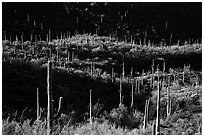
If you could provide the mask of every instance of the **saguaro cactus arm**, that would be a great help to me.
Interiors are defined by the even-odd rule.
[[[58,119],[61,115],[63,106],[63,97],[60,97],[59,102],[57,114],[54,116],[54,119]]]

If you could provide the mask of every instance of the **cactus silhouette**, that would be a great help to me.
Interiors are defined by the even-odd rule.
[[[148,114],[149,110],[149,104],[150,98],[146,100],[145,107],[145,111],[143,125],[143,131],[145,131],[147,124],[149,113]]]
[[[158,87],[157,91],[158,89],[157,94],[157,111],[156,124],[156,135],[159,135],[160,133],[160,93],[161,87],[161,83],[159,80],[158,85],[157,89]]]
[[[114,68],[112,66],[112,73],[111,77],[112,79],[112,83],[116,82],[115,81]]]
[[[90,119],[90,125],[92,125],[92,90],[90,90],[90,115],[89,113]]]
[[[122,103],[122,75],[120,78],[120,90],[119,88],[120,101],[119,105],[123,104]]]
[[[52,132],[53,121],[54,119],[58,119],[60,116],[62,112],[62,109],[63,99],[64,98],[60,97],[59,102],[58,111],[56,115],[54,117],[53,114],[53,102],[52,87],[52,62],[49,60],[47,64],[47,91],[48,99],[47,114],[47,134],[51,134]]]
[[[171,106],[170,93],[170,77],[168,77],[168,81],[167,94],[167,118],[168,118],[171,112]]]
[[[122,69],[122,77],[124,80],[125,76],[125,64],[123,60]]]
[[[131,108],[133,108],[134,98],[134,83],[132,83],[131,96]]]
[[[47,134],[50,134],[51,132],[52,124],[51,122],[53,118],[52,115],[53,117],[53,108],[52,93],[52,62],[50,61],[48,61],[47,68],[47,91],[48,99],[47,114]]]
[[[37,88],[37,120],[41,119],[40,118],[41,113],[40,112],[39,99],[39,88]]]

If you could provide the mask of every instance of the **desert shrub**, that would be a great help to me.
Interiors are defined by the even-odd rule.
[[[21,130],[20,125],[18,122],[14,121],[10,122],[7,120],[2,120],[2,134],[4,135],[8,135],[21,134],[20,130],[21,132],[20,128]]]
[[[165,131],[165,134],[170,134],[177,135],[182,134],[186,135],[197,134],[201,134],[202,132],[202,116],[198,114],[192,114],[191,112],[187,111],[183,111],[179,110],[171,115],[170,116],[169,118],[165,120],[164,124],[166,125],[170,125],[172,128]]]
[[[92,108],[92,111],[93,117],[98,117],[104,107],[103,104],[101,104],[98,100],[97,103],[94,104]]]
[[[30,124],[31,120],[27,120],[23,121],[23,123],[22,124],[18,122],[13,120],[14,121],[3,120],[2,123],[2,134],[5,135],[34,135],[32,134],[37,135],[42,135],[47,134],[46,129],[46,121],[35,121],[32,125]]]
[[[60,118],[56,120],[55,119],[55,123],[61,125],[59,126],[68,125],[72,125],[70,124],[74,123],[74,119],[72,114],[61,114]]]
[[[120,108],[115,108],[112,110],[111,111],[109,115],[109,118],[111,122],[116,124],[116,126],[124,127],[133,128],[138,128],[138,127],[141,123],[143,120],[143,118],[142,113],[135,111],[135,113],[131,114],[128,113],[127,108],[128,107],[126,107],[122,104],[118,107]]]
[[[112,123],[107,120],[102,123],[98,122],[99,121],[94,121],[91,126],[90,123],[88,121],[83,123],[78,124],[74,126],[73,125],[69,126],[65,126],[62,130],[60,134],[63,135],[71,134],[72,135],[91,135],[89,134],[96,135],[123,135],[128,134],[129,130],[118,127],[116,127],[116,125]]]
[[[35,121],[31,127],[31,128],[32,133],[30,134],[37,135],[46,135],[47,134],[46,121],[47,120],[38,120],[40,121]]]

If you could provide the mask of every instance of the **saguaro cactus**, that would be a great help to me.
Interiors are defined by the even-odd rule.
[[[153,122],[152,125],[152,135],[155,135],[156,133],[155,128],[156,130],[155,122]]]
[[[40,113],[39,100],[39,89],[37,87],[37,120],[41,119],[40,118]]]
[[[90,90],[90,115],[89,113],[90,117],[90,125],[92,125],[92,90]]]
[[[59,62],[59,48],[58,43],[56,49],[57,47],[57,62]]]
[[[135,91],[137,94],[137,78],[135,78]]]
[[[95,74],[95,63],[93,61],[93,72],[92,70],[93,73],[93,77]]]
[[[157,98],[157,111],[156,124],[156,135],[159,135],[160,133],[160,93],[161,87],[161,83],[162,82],[158,81],[158,85]]]
[[[163,65],[163,76],[165,72],[165,66],[166,68],[165,62],[164,60]]]
[[[112,66],[112,73],[111,77],[112,79],[112,83],[116,82],[115,81],[114,68]]]
[[[47,89],[48,99],[47,114],[47,134],[50,134],[51,132],[52,125],[51,120],[53,119],[52,115],[53,117],[53,104],[52,89],[52,62],[50,61],[48,61],[47,70]]]
[[[141,77],[141,85],[143,88],[143,84],[144,80],[143,82],[143,77]]]
[[[63,105],[63,98],[61,96],[59,100],[58,110],[56,115],[54,115],[53,119],[57,119],[61,116]]]
[[[67,64],[69,64],[70,60],[70,52],[68,50],[68,46],[67,49]]]
[[[145,131],[148,119],[149,113],[148,115],[149,109],[149,104],[150,98],[146,100],[145,107],[145,111],[143,125],[143,131]]]
[[[153,90],[154,86],[154,58],[152,61],[152,67],[151,65],[152,71],[152,79],[151,77],[152,83],[151,87]]]
[[[157,64],[157,71],[158,83],[160,81],[159,74],[159,64]]]
[[[131,98],[131,108],[133,108],[134,98],[134,83],[132,83]]]
[[[170,103],[171,105],[170,94],[170,77],[168,77],[168,81],[167,94],[167,118],[168,118],[171,112],[171,108]]]
[[[72,53],[72,63],[74,60],[74,50]]]
[[[136,92],[140,93],[140,79],[138,79],[137,84],[138,82],[138,86],[136,87],[138,87],[138,91]]]
[[[124,80],[125,76],[125,64],[123,60],[122,74],[122,77]]]
[[[93,62],[91,62],[91,76],[93,76]]]
[[[49,59],[47,66],[47,91],[48,99],[47,114],[47,134],[51,134],[52,132],[52,127],[53,123],[52,123],[54,119],[55,119],[59,118],[62,112],[62,109],[63,99],[64,98],[60,97],[59,102],[58,111],[56,115],[54,117],[53,114],[53,102],[52,87],[52,63]]]
[[[122,77],[120,77],[120,87],[119,91],[120,97],[120,101],[119,105],[123,104],[122,103]]]
[[[152,67],[152,74],[154,74],[154,58],[152,61],[151,69]]]
[[[163,63],[163,83],[165,80],[165,69],[166,65],[165,64],[165,60]]]
[[[149,107],[150,97],[147,101],[146,108],[146,119],[148,122],[149,118]]]

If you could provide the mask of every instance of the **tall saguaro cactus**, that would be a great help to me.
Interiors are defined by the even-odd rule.
[[[112,82],[113,84],[115,80],[114,69],[112,66],[112,72],[111,79],[112,77]]]
[[[122,103],[122,75],[120,78],[120,87],[119,91],[120,97],[120,101],[119,105],[123,104]]]
[[[163,83],[165,80],[165,71],[166,65],[164,60],[163,65]]]
[[[92,90],[90,90],[90,115],[89,113],[90,117],[90,125],[92,125]]]
[[[140,79],[138,79],[137,84],[139,85],[137,86],[138,88],[137,92],[140,93]]]
[[[134,83],[132,83],[131,98],[131,108],[133,108],[134,98]]]
[[[164,76],[166,66],[165,61],[163,63],[163,74]]]
[[[157,64],[157,71],[158,83],[160,81],[159,74],[159,64]]]
[[[135,91],[137,94],[137,78],[135,78]]]
[[[143,131],[145,131],[147,124],[149,113],[149,104],[150,98],[146,100],[145,107],[145,111],[143,125]]]
[[[125,64],[123,60],[122,71],[122,77],[124,80],[125,76]]]
[[[152,135],[155,135],[156,133],[155,128],[156,130],[155,122],[155,120],[152,124]]]
[[[74,62],[74,50],[72,53],[72,62]]]
[[[91,76],[93,76],[93,62],[91,62]]]
[[[47,70],[47,91],[48,99],[47,114],[47,133],[50,134],[51,132],[52,125],[51,121],[53,117],[52,118],[53,114],[53,104],[52,99],[53,101],[52,92],[52,62],[50,61],[48,61]]]
[[[95,74],[95,63],[93,61],[93,77]]]
[[[57,62],[59,62],[59,48],[58,43],[56,49],[57,47]]]
[[[151,86],[153,87],[151,87],[153,90],[154,86],[154,58],[152,61],[152,67],[151,65],[152,70],[152,74],[151,81],[152,79],[151,83],[152,82]]]
[[[141,87],[143,87],[143,81],[144,83],[143,78],[143,77],[141,77]]]
[[[67,64],[69,64],[70,58],[70,54],[68,48],[69,50],[68,43],[67,45]]]
[[[158,85],[157,98],[157,111],[156,124],[156,135],[159,135],[160,133],[160,93],[161,87],[161,83],[159,80]]]
[[[37,88],[37,120],[41,119],[40,118],[40,113],[39,100],[39,88]]]
[[[53,123],[52,123],[54,119],[58,119],[60,116],[62,112],[63,99],[64,98],[60,97],[59,102],[58,110],[56,115],[54,117],[53,112],[53,102],[52,87],[52,63],[49,59],[47,66],[47,93],[48,99],[47,114],[47,134],[51,134],[52,132],[52,127]]]
[[[168,118],[171,112],[171,108],[170,104],[171,106],[170,93],[170,77],[168,77],[168,81],[167,94],[167,118]]]

